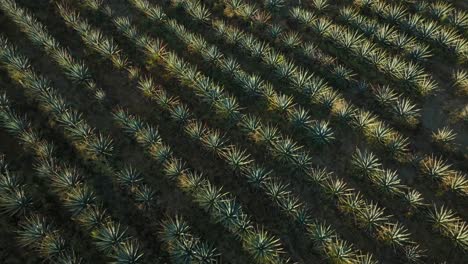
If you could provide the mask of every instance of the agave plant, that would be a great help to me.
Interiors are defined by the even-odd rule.
[[[277,141],[280,136],[278,129],[276,126],[273,126],[269,124],[266,125],[258,128],[258,139],[260,142],[264,142],[270,145],[275,145]]]
[[[429,212],[428,216],[430,221],[434,227],[434,228],[442,230],[445,232],[451,229],[453,224],[460,220],[459,219],[452,210],[447,208],[442,205],[442,206],[438,207],[435,205],[433,205],[433,209]]]
[[[466,196],[468,195],[468,177],[460,172],[455,172],[449,176],[445,182],[451,190],[452,190],[461,195]]]
[[[84,210],[88,207],[94,205],[96,202],[97,197],[92,190],[84,185],[85,186],[78,186],[68,192],[66,196],[66,200],[65,205],[70,211],[73,215],[78,215]]]
[[[422,249],[421,249],[419,245],[409,245],[404,247],[404,255],[405,259],[409,261],[411,263],[417,263],[421,261],[426,255],[425,253],[426,251]]]
[[[216,263],[216,259],[219,255],[216,248],[212,245],[209,244],[205,242],[198,242],[200,243],[196,243],[194,251],[196,261],[200,263]]]
[[[265,8],[272,12],[276,12],[280,10],[281,8],[285,6],[285,1],[283,0],[264,0],[264,4]]]
[[[403,200],[408,204],[411,209],[417,209],[426,205],[425,203],[424,205],[422,194],[415,190],[408,190],[403,196]]]
[[[181,177],[186,171],[187,170],[183,161],[179,159],[175,158],[170,158],[166,160],[165,160],[163,164],[164,170],[165,175],[170,179],[173,180]]]
[[[449,22],[460,30],[466,30],[468,27],[468,13],[462,10],[454,10],[450,15],[448,19]]]
[[[290,138],[286,138],[284,139],[280,139],[273,142],[271,147],[274,155],[278,160],[286,163],[290,163],[294,164],[295,162],[295,158],[299,155],[299,151],[303,148],[300,146]]]
[[[77,216],[77,220],[81,223],[86,227],[91,230],[98,228],[104,223],[108,220],[108,214],[107,216],[106,211],[103,207],[101,203],[97,205],[93,205],[88,207],[84,210]]]
[[[353,214],[360,211],[362,207],[366,206],[361,194],[359,192],[354,194],[351,193],[347,195],[343,195],[340,197],[338,197],[339,205],[339,209],[343,212],[347,214]]]
[[[398,98],[395,103],[390,106],[392,106],[392,110],[398,120],[400,120],[410,125],[415,125],[418,121],[420,115],[419,112],[420,110],[406,98]]]
[[[20,231],[18,233],[19,243],[23,246],[28,246],[37,243],[41,241],[49,234],[53,232],[53,229],[50,223],[43,217],[37,215],[33,215],[26,218],[24,222],[21,225]]]
[[[468,94],[468,72],[464,70],[460,70],[453,72],[452,76],[453,82],[453,86],[459,90],[461,92]]]
[[[246,177],[248,182],[254,186],[258,188],[263,186],[267,181],[271,179],[270,177],[271,171],[270,171],[263,167],[259,165],[251,165],[242,170],[242,174]]]
[[[164,219],[161,223],[161,230],[159,233],[162,240],[168,243],[181,239],[189,235],[190,226],[179,216],[177,214],[176,216],[172,218],[172,217]]]
[[[266,231],[262,229],[248,232],[244,239],[244,246],[248,252],[252,255],[253,259],[258,263],[277,263],[279,257],[282,252],[282,247],[280,241],[276,238],[271,235]]]
[[[433,132],[431,136],[433,141],[439,144],[446,145],[451,143],[455,140],[456,136],[456,134],[453,130],[448,127],[443,127],[443,128],[436,130],[438,131]]]
[[[266,183],[264,187],[265,188],[267,193],[274,201],[278,202],[280,201],[290,193],[290,191],[288,191],[288,185],[281,182],[275,179],[274,179],[267,182]]]
[[[371,113],[367,111],[363,110],[357,110],[353,115],[352,124],[361,132],[365,132],[372,126],[376,123],[377,119],[377,117]]]
[[[310,118],[310,115],[308,110],[303,108],[300,106],[298,107],[292,108],[288,113],[288,117],[289,121],[293,124],[294,127],[300,128],[304,128],[309,127],[312,121]]]
[[[288,61],[285,61],[275,66],[275,72],[278,76],[279,78],[286,79],[291,78],[296,71],[298,71],[298,69],[293,63]]]
[[[328,8],[329,5],[328,0],[312,0],[313,7],[318,11],[321,12]]]
[[[48,256],[57,256],[62,254],[65,253],[66,247],[65,241],[62,237],[57,234],[52,233],[52,234],[47,235],[41,242],[40,248],[39,250],[43,255]]]
[[[435,180],[439,181],[446,177],[451,173],[450,169],[451,165],[447,164],[442,158],[432,155],[423,159],[420,163],[420,170],[423,175]]]
[[[188,107],[184,104],[178,104],[174,106],[174,107],[170,109],[171,117],[180,123],[184,123],[188,121],[191,116],[191,113]]]
[[[223,147],[225,143],[225,140],[221,134],[222,133],[218,130],[215,130],[207,132],[203,138],[203,146],[207,149],[214,153],[218,154],[221,153]]]
[[[283,29],[280,25],[276,24],[272,24],[269,28],[269,34],[272,39],[276,39],[280,36],[282,35]]]
[[[330,242],[325,244],[324,246],[324,250],[330,262],[335,263],[349,263],[353,261],[356,257],[356,252],[352,248],[351,246],[347,241],[335,239]]]
[[[231,96],[224,98],[216,102],[215,105],[217,112],[222,118],[225,118],[231,121],[237,121],[240,117],[240,111],[241,109],[235,97]]]
[[[349,193],[352,189],[348,187],[346,183],[340,179],[336,179],[330,178],[326,180],[324,185],[325,191],[328,195],[337,198],[343,197]]]
[[[309,130],[312,136],[314,143],[321,145],[328,144],[335,139],[334,134],[332,130],[327,121],[317,121],[319,122],[314,122],[310,127],[309,125]]]
[[[87,149],[92,153],[96,153],[96,155],[101,156],[108,157],[112,156],[113,151],[114,147],[113,144],[113,140],[109,136],[105,136],[99,133],[95,138],[86,142],[87,146]]]
[[[242,77],[236,79],[239,79],[241,83],[243,88],[247,93],[248,95],[252,96],[256,96],[260,94],[263,88],[264,82],[260,76],[256,75],[245,75]]]
[[[116,173],[117,179],[121,185],[128,187],[133,187],[139,185],[142,181],[143,179],[141,173],[131,166],[130,165],[128,166],[124,166],[122,170],[120,170]]]
[[[119,223],[115,223],[111,221],[109,221],[97,229],[93,233],[93,237],[96,241],[95,243],[97,248],[109,254],[114,252],[121,248],[124,242],[130,238],[127,234],[126,228],[122,228]]]
[[[450,239],[454,242],[456,246],[460,248],[464,251],[468,250],[468,226],[466,222],[461,220],[459,221],[458,221],[454,224],[453,225],[448,235]]]
[[[397,247],[401,247],[409,243],[410,235],[407,229],[399,223],[398,222],[396,223],[387,223],[383,225],[379,228],[379,235],[380,239],[384,241],[384,243],[388,244],[395,248]]]
[[[393,104],[398,98],[398,94],[392,89],[388,86],[378,86],[373,89],[373,92],[376,99],[381,105],[388,106]]]
[[[16,186],[15,188],[7,189],[0,189],[0,203],[1,211],[7,214],[12,215],[24,214],[30,207],[32,203],[32,198],[28,195],[26,193],[22,186]]]
[[[271,108],[281,113],[287,113],[287,111],[295,105],[292,97],[284,94],[276,94],[275,92],[275,94],[271,96],[268,98]]]
[[[227,194],[223,192],[221,188],[218,188],[212,185],[211,183],[207,182],[207,183],[195,193],[196,197],[195,200],[199,203],[201,207],[208,211],[210,211],[214,208],[218,206],[226,197]]]
[[[385,215],[384,211],[385,210],[372,202],[370,204],[366,204],[361,207],[356,216],[360,223],[365,229],[369,230],[373,230],[378,227],[380,226],[388,220],[388,216]]]
[[[227,162],[232,169],[237,172],[238,172],[243,168],[249,165],[252,161],[249,154],[246,153],[246,150],[242,150],[237,147],[233,145],[230,146],[222,150],[221,154]]]
[[[183,1],[183,6],[186,11],[190,14],[190,16],[201,22],[206,23],[210,20],[211,13],[207,7],[203,5],[200,1]]]
[[[221,65],[220,66],[224,72],[226,72],[229,74],[234,75],[238,72],[240,71],[240,66],[236,59],[233,57],[229,56],[223,60],[220,61]]]
[[[80,257],[76,255],[75,251],[71,250],[71,251],[63,253],[56,257],[55,262],[55,263],[60,264],[80,264],[85,263],[83,259]]]
[[[396,157],[404,157],[406,153],[407,155],[408,149],[409,141],[407,137],[402,136],[402,135],[398,133],[396,134],[392,134],[387,140],[384,144],[385,147],[391,156]]]
[[[137,241],[133,240],[128,240],[120,244],[116,250],[115,255],[115,263],[118,264],[133,264],[142,263],[144,254],[143,254]]]
[[[379,172],[381,165],[380,161],[377,158],[373,153],[366,150],[361,151],[360,149],[356,149],[356,151],[353,155],[352,157],[351,164],[354,170],[356,175],[359,176],[369,177],[378,172]]]
[[[334,233],[332,228],[328,225],[320,224],[312,224],[307,227],[308,235],[310,236],[314,243],[315,243],[322,246],[327,246],[325,245],[337,236]]]
[[[155,200],[156,195],[154,191],[150,186],[146,185],[139,185],[134,192],[134,198],[139,207],[145,210],[152,207]]]
[[[184,130],[187,135],[192,139],[197,141],[201,141],[203,138],[206,132],[206,127],[200,122],[196,120],[192,120],[194,121],[189,121],[187,125],[184,126]]]
[[[282,41],[283,45],[289,49],[294,49],[298,47],[302,44],[302,40],[298,32],[292,31],[282,35]]]
[[[393,195],[400,195],[402,192],[403,186],[400,181],[400,179],[396,171],[390,170],[379,170],[378,172],[372,175],[372,181],[377,184],[378,187],[385,193]]]

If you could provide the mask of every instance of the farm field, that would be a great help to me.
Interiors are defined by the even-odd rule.
[[[468,264],[468,1],[459,0],[0,0],[0,264],[40,263],[73,264],[117,263],[238,264],[337,263],[411,263]]]

